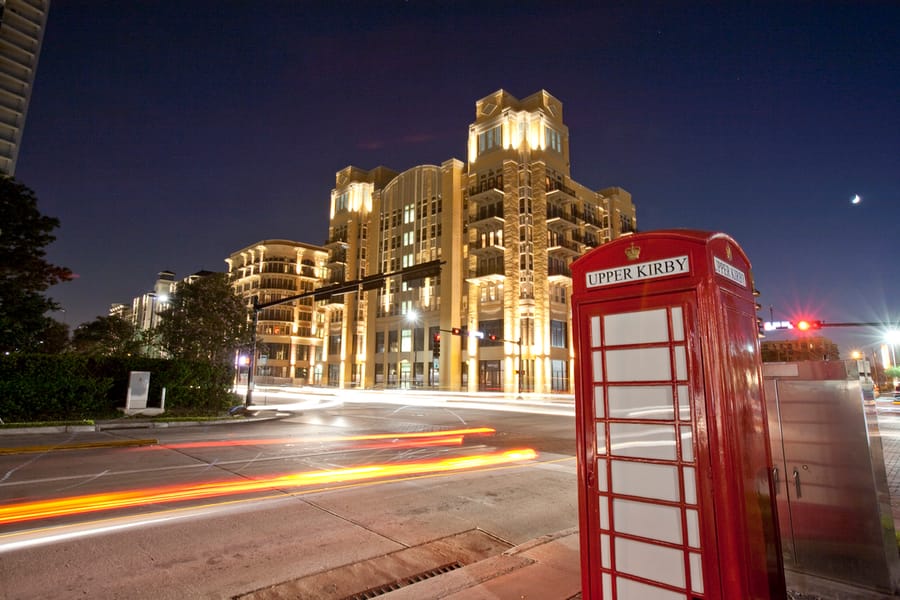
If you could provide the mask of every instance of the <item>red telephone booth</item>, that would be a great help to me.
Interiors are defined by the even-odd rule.
[[[755,300],[749,260],[739,246],[726,234],[681,230],[642,233],[619,239],[590,252],[573,263],[573,334],[576,352],[576,409],[582,585],[585,598],[611,600],[785,599],[786,593],[776,514],[766,411],[763,395]]]

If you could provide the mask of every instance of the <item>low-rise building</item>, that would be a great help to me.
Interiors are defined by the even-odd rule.
[[[262,309],[258,315],[256,371],[254,377],[256,383],[285,383],[319,385],[323,382],[324,365],[323,360],[323,322],[326,312],[309,297]],[[321,286],[327,277],[326,260],[329,254],[323,247],[287,240],[262,240],[233,253],[225,260],[235,291],[244,298],[248,305],[263,304],[312,291]],[[238,357],[238,366],[246,363],[246,358]]]
[[[829,339],[822,336],[805,336],[794,339],[776,341],[768,340],[760,342],[762,362],[788,362],[814,360],[836,360],[840,358],[838,346]]]

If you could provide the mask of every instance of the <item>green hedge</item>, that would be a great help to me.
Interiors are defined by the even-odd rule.
[[[122,415],[118,408],[125,408],[130,371],[147,371],[151,373],[148,405],[158,407],[162,389],[166,388],[166,413],[214,415],[226,410],[235,400],[230,391],[234,371],[225,366],[194,362],[136,357],[120,358],[94,358],[72,354],[50,355],[24,354],[0,355],[0,419],[9,422],[112,418]]]

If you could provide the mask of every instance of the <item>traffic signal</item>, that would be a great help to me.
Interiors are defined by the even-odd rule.
[[[440,334],[441,333],[437,332],[433,334],[433,345],[432,349],[434,358],[440,358]]]
[[[451,333],[454,335],[462,335],[462,330],[459,328],[451,328]]]
[[[820,329],[824,323],[820,320],[801,320],[796,323],[795,328],[802,331],[815,330]]]
[[[488,339],[491,341],[495,341],[497,340],[497,336],[493,333],[488,335]]]

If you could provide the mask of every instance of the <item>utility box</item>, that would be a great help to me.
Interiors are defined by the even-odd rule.
[[[763,371],[773,457],[777,476],[776,497],[785,565],[792,589],[817,593],[832,580],[889,594],[900,592],[900,564],[880,432],[878,426],[873,385],[867,361],[837,360],[764,364]]]
[[[783,599],[786,593],[774,495],[774,481],[762,381],[755,299],[749,260],[735,241],[726,234],[681,230],[641,233],[605,244],[573,262],[573,333],[576,361],[576,412],[582,587],[585,598],[613,600]]]

